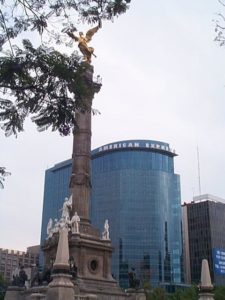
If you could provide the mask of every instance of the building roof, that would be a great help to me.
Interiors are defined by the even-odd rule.
[[[210,202],[220,203],[225,204],[225,199],[222,198],[211,194],[204,194],[196,196],[193,197],[193,201],[189,202],[190,203],[185,202],[181,205],[184,206],[197,203],[209,201]]]

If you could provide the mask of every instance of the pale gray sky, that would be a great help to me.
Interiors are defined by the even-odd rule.
[[[225,167],[225,144],[224,138],[225,120],[224,116],[225,108],[225,48],[221,48],[213,41],[215,37],[213,20],[222,9],[216,0],[168,0],[133,0],[129,11],[113,23],[104,23],[102,29],[94,37],[92,44],[96,51],[97,59],[93,59],[96,75],[100,74],[104,80],[101,92],[95,97],[94,107],[100,110],[101,115],[93,117],[92,149],[114,141],[126,139],[152,139],[167,142],[175,149],[179,156],[175,158],[175,170],[181,177],[181,185],[182,201],[191,201],[193,196],[198,194],[197,153],[196,149],[198,144],[200,153],[202,193],[210,193],[225,199],[224,171]],[[45,169],[61,161],[71,157],[72,147],[72,136],[64,138],[50,131],[38,133],[32,123],[28,121],[25,127],[25,132],[16,137],[5,138],[3,132],[0,132],[1,162],[13,174],[5,181],[5,189],[0,191],[0,247],[23,250],[28,246],[39,243],[43,197]]]

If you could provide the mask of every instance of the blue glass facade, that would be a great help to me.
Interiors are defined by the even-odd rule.
[[[174,173],[174,152],[170,149],[168,144],[155,141],[137,140],[133,141],[122,141],[103,146],[92,151],[92,188],[90,213],[92,223],[102,231],[105,219],[109,219],[110,231],[110,238],[115,249],[112,262],[112,272],[123,288],[128,286],[128,272],[135,267],[136,275],[143,283],[150,281],[152,286],[167,282],[180,283],[182,278],[181,269],[182,250],[181,233],[181,205],[179,176]],[[45,190],[43,216],[42,238],[44,240],[47,223],[50,216],[53,218],[59,214],[59,209],[62,205],[64,197],[68,195],[68,186],[71,167],[71,161],[68,161],[46,171]]]
[[[112,267],[114,275],[124,287],[128,287],[128,272],[135,267],[136,275],[143,283],[149,282],[154,286],[164,282],[181,283],[181,262],[182,254],[181,231],[181,205],[179,176],[174,173],[174,164],[173,159],[175,155],[170,149],[168,144],[154,141],[139,141],[123,141],[101,147],[92,152],[92,182],[91,215],[92,223],[100,229],[105,219],[109,220],[112,244],[115,248]]]
[[[47,236],[47,225],[50,218],[55,219],[55,218],[60,219],[62,212],[59,210],[62,208],[65,197],[69,197],[69,183],[71,174],[72,166],[72,160],[68,160],[58,164],[51,168],[46,170],[45,174],[44,197],[43,205],[41,235],[41,242],[45,240]],[[42,260],[42,255],[41,258]]]

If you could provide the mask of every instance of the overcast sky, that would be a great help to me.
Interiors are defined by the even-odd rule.
[[[213,41],[215,37],[213,18],[222,10],[217,0],[156,0],[133,0],[128,12],[113,23],[103,23],[103,28],[94,37],[91,43],[95,50],[98,59],[93,59],[96,75],[100,74],[103,79],[103,86],[100,93],[95,96],[94,107],[101,111],[101,115],[93,117],[92,144],[93,149],[104,144],[126,139],[151,139],[167,142],[175,149],[179,156],[175,158],[175,172],[181,176],[181,201],[191,201],[194,194],[199,195],[197,153],[197,144],[200,152],[201,186],[202,193],[210,193],[225,199],[224,171],[225,167],[225,141],[224,137],[225,121],[225,48],[221,48]],[[40,239],[41,219],[43,201],[44,175],[45,170],[57,163],[71,157],[72,147],[72,136],[64,137],[50,131],[38,133],[32,123],[28,121],[25,126],[25,131],[17,137],[4,138],[4,133],[0,131],[1,160],[0,165],[5,166],[12,174],[5,182],[5,188],[0,191],[0,247],[22,250],[31,245],[38,244]]]

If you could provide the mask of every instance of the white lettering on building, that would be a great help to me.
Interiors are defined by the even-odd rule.
[[[171,149],[169,146],[160,144],[151,143],[151,144],[147,142],[148,143],[139,144],[141,143],[135,142],[131,142],[127,143],[123,142],[124,143],[118,143],[110,144],[100,147],[99,146],[98,152],[106,151],[121,148],[145,148],[156,149],[160,149],[165,151],[170,152],[175,154],[175,150]]]

